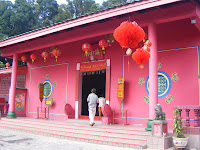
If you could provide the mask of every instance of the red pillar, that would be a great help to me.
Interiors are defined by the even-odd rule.
[[[18,54],[14,54],[13,58],[12,69],[11,81],[11,85],[9,93],[9,111],[7,115],[7,118],[16,118],[15,109],[15,102],[16,88],[17,76],[18,60]]]
[[[149,67],[149,119],[154,119],[155,114],[154,109],[155,106],[158,102],[158,79],[157,62],[157,37],[156,24],[154,23],[150,23],[148,26],[148,34],[149,40],[150,40],[152,44],[150,52]]]

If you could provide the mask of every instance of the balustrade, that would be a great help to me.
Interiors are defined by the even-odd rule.
[[[194,114],[194,127],[200,127],[200,106],[175,106],[172,108],[177,109],[178,109],[179,113],[179,117],[181,118],[181,114],[182,110],[185,110],[186,112],[186,120],[185,118],[186,122],[186,126],[190,126],[190,110],[193,110]]]

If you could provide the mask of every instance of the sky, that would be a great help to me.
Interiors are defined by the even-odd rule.
[[[62,4],[66,4],[66,0],[57,0],[57,2],[59,5]],[[95,0],[97,4],[98,3],[101,4],[104,3],[102,2],[106,0]],[[13,4],[15,0],[9,0],[12,1]]]

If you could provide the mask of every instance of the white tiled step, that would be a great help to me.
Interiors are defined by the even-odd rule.
[[[21,130],[34,133],[43,134],[62,137],[71,139],[80,140],[91,142],[91,141],[95,143],[96,142],[99,144],[105,144],[110,145],[119,144],[118,146],[130,147],[139,148],[145,148],[146,146],[146,139],[140,137],[148,137],[145,135],[136,135],[134,132],[134,135],[126,133],[120,132],[116,132],[120,130],[114,130],[107,128],[101,128],[103,129],[97,128],[86,127],[82,126],[80,129],[80,126],[76,128],[71,128],[65,124],[66,125],[50,124],[42,122],[26,122],[7,119],[9,120],[1,120],[0,123],[0,127],[12,128],[14,129]],[[138,131],[133,131],[136,132]]]
[[[142,136],[143,135],[150,135],[150,132],[144,131],[143,129],[143,131],[136,129],[128,129],[114,128],[116,129],[105,127],[107,128],[100,126],[102,127],[95,127],[85,126],[75,125],[65,124],[57,123],[49,124],[49,122],[41,121],[30,121],[32,122],[22,120],[10,119],[3,119],[1,120],[7,121],[13,123],[11,122],[21,123],[19,124],[33,125],[33,126],[38,125],[42,127],[44,126],[45,128],[47,127],[51,127],[56,126],[57,129],[62,128],[62,129],[77,130],[85,131],[87,132],[88,130],[91,131],[99,132],[110,133],[110,132],[113,133],[115,132],[119,134],[127,134],[132,135],[130,134],[136,135],[138,135],[137,134]]]
[[[31,127],[38,128],[38,127],[45,130],[56,130],[58,132],[66,132],[76,134],[83,134],[87,135],[88,134],[96,136],[103,137],[110,136],[114,138],[124,138],[141,140],[145,140],[149,137],[147,136],[149,135],[145,134],[143,136],[143,132],[140,132],[134,131],[134,133],[125,133],[117,132],[120,130],[111,130],[106,128],[99,130],[99,128],[83,127],[85,128],[80,129],[80,127],[72,128],[65,125],[66,126],[61,127],[54,124],[55,125],[51,125],[42,123],[34,123],[26,122],[26,124],[22,124],[21,122],[14,121],[15,124],[20,126],[21,125],[25,127]],[[7,121],[6,119],[5,123],[8,124],[13,124],[13,122],[9,120]],[[2,121],[4,121],[3,119]]]

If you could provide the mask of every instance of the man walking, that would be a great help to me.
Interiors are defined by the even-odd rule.
[[[98,96],[94,93],[96,93],[96,89],[94,87],[92,90],[91,88],[91,93],[88,95],[87,100],[88,104],[89,116],[90,122],[90,126],[92,126],[96,123],[94,123],[94,119],[96,111],[96,106],[98,102]]]

